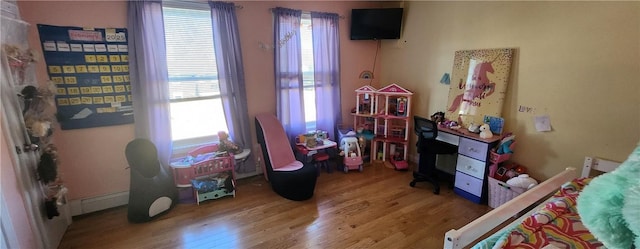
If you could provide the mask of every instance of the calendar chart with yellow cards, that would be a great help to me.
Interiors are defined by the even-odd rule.
[[[50,78],[57,86],[56,103],[58,114],[58,120],[63,130],[127,124],[134,122],[130,85],[127,34],[127,30],[123,28],[101,28],[67,27],[38,24],[38,28],[47,71]]]

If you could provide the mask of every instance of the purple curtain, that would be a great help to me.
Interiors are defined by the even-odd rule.
[[[289,141],[293,142],[296,135],[306,132],[305,123],[303,92],[303,80],[301,68],[301,45],[299,33],[300,29],[301,11],[277,7],[273,10],[274,16],[274,29],[275,75],[277,110],[277,116],[289,137]]]
[[[338,14],[332,13],[327,13],[311,12],[313,43],[315,92],[316,102],[316,125],[317,129],[328,131],[331,138],[336,139],[337,129],[337,124],[341,123],[340,71],[339,20]]]
[[[217,69],[222,101],[230,137],[243,148],[251,148],[252,142],[248,113],[242,55],[234,3],[218,2],[209,2],[211,9],[214,46],[216,54]],[[238,172],[244,173],[256,170],[255,165],[252,161],[254,157],[249,157],[247,162],[243,163],[244,168],[238,169]]]
[[[170,119],[169,90],[163,17],[161,1],[129,1],[128,6],[129,62],[135,124],[135,137],[148,139],[154,143],[158,150],[159,160],[168,168],[172,150],[172,145]]]

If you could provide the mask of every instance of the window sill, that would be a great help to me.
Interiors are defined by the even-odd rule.
[[[208,137],[204,137],[188,139],[183,140],[173,141],[173,145],[172,158],[176,158],[183,157],[190,151],[202,146],[217,144],[220,142],[218,136],[210,136]]]

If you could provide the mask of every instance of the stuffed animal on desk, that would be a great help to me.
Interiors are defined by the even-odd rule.
[[[493,133],[491,132],[490,127],[488,124],[482,124],[479,128],[480,133],[479,134],[480,138],[487,139],[491,138],[493,137]]]
[[[437,124],[439,124],[445,121],[445,113],[443,112],[437,112],[430,116],[432,121],[433,121]]]
[[[229,141],[229,137],[227,133],[223,131],[219,131],[218,133],[219,139],[220,141],[218,150],[219,152],[223,152],[225,151],[230,153],[237,154],[241,153],[243,150],[236,144],[230,140]]]
[[[473,123],[470,123],[467,129],[468,129],[469,132],[476,133],[476,134],[480,132],[480,126]]]

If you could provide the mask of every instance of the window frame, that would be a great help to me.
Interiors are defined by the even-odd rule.
[[[315,78],[314,80],[315,69],[313,66],[314,61],[313,46],[313,32],[311,28],[308,35],[310,39],[309,41],[311,46],[311,71],[304,71],[304,62],[305,60],[301,58],[301,63],[303,63],[301,70],[303,76],[302,87],[304,96],[306,91],[310,89],[313,94],[313,103],[314,115],[318,108],[315,102]],[[307,24],[304,22],[308,20],[308,25],[312,26],[311,13],[307,11],[303,11],[301,15],[300,27],[299,34],[300,34],[301,48],[302,50],[303,37],[303,25]],[[307,120],[307,102],[303,95],[303,102],[305,113],[305,127],[307,131],[316,130],[317,124],[315,116],[312,121]],[[307,72],[311,72],[310,77],[305,77],[305,73],[309,73]],[[303,51],[300,52],[303,58],[305,57]]]
[[[214,144],[219,142],[219,138],[216,131],[214,134],[182,139],[172,139],[173,145],[173,155],[181,154],[185,154],[189,151],[195,148],[206,145]],[[170,8],[187,9],[193,10],[212,11],[207,3],[190,2],[182,1],[163,1],[162,5],[164,13],[164,7]],[[222,100],[222,94],[218,92],[219,93],[208,96],[202,96],[183,98],[170,99],[169,104],[188,102],[204,100]],[[179,81],[184,82],[204,80],[214,80],[218,79],[218,74],[214,77],[204,77],[190,79],[186,78]],[[169,77],[169,85],[174,79],[180,77]],[[223,117],[224,113],[222,113]]]

